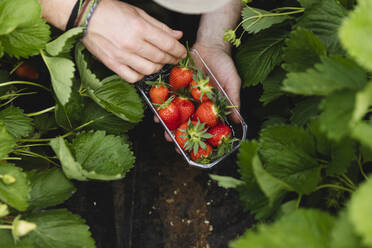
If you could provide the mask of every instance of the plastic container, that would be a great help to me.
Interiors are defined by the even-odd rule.
[[[234,152],[239,148],[242,141],[246,139],[247,125],[237,109],[233,108],[231,112],[236,114],[240,122],[241,123],[235,123],[229,120],[227,124],[231,127],[232,131],[233,137],[239,139],[239,141],[234,142],[232,150],[208,164],[204,164],[198,163],[192,160],[187,152],[184,151],[176,141],[174,131],[170,131],[165,124],[161,119],[158,114],[155,108],[152,104],[150,99],[148,93],[151,87],[146,84],[145,85],[145,81],[156,81],[161,73],[161,75],[163,80],[168,82],[169,73],[174,65],[167,65],[157,73],[146,77],[136,84],[136,86],[153,112],[159,119],[164,128],[180,151],[186,161],[190,165],[195,166],[201,168],[211,168],[216,165]],[[190,52],[191,56],[194,61],[196,68],[202,71],[204,75],[209,75],[211,84],[219,90],[226,98],[229,104],[229,105],[233,105],[230,99],[217,80],[202,58],[197,50],[193,49]]]

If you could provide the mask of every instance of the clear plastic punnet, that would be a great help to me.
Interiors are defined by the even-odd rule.
[[[239,112],[236,108],[231,108],[231,114],[236,115],[239,120],[239,123],[236,123],[229,119],[228,119],[227,123],[230,127],[232,131],[232,136],[237,139],[233,144],[231,151],[216,159],[206,164],[196,162],[191,159],[189,154],[183,150],[177,142],[175,136],[174,131],[169,130],[165,124],[160,117],[156,109],[151,102],[148,94],[151,87],[144,82],[147,81],[154,81],[158,79],[160,74],[164,81],[168,81],[169,74],[174,65],[167,65],[161,70],[157,73],[146,77],[137,83],[136,82],[136,86],[153,112],[158,118],[166,131],[168,133],[186,161],[190,165],[206,169],[211,168],[216,165],[227,157],[233,153],[239,148],[242,141],[246,139],[247,125]],[[211,84],[225,96],[229,105],[234,105],[230,99],[209,68],[197,50],[193,49],[190,52],[190,53],[196,67],[205,75],[209,76]]]

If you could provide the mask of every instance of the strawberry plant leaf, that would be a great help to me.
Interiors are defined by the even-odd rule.
[[[135,124],[121,119],[102,108],[98,107],[96,103],[94,103],[90,98],[84,98],[84,110],[82,114],[81,119],[82,123],[86,123],[90,121],[96,120],[85,129],[90,130],[104,130],[110,134],[114,134],[118,135],[126,132],[132,129],[135,125]]]
[[[84,27],[75,27],[65,32],[56,39],[46,44],[45,50],[47,51],[49,55],[53,56],[57,56],[69,53],[75,44],[77,40],[82,34],[84,30]]]
[[[351,121],[355,103],[355,92],[348,90],[346,91],[341,91],[335,92],[323,100],[319,107],[323,110],[319,117],[319,121],[321,130],[326,133],[328,138],[336,140],[339,140],[343,137],[349,134]]]
[[[130,84],[121,79],[117,76],[114,76],[102,81],[102,85],[95,89],[88,89],[89,94],[94,101],[106,110],[112,113],[123,120],[135,123],[139,122],[143,118],[144,110],[143,103],[135,88]]]
[[[325,46],[329,54],[344,54],[338,38],[338,30],[342,22],[343,18],[347,16],[347,11],[338,1],[334,0],[328,0],[326,1],[320,1],[317,3],[313,4],[308,8],[306,9],[304,14],[299,20],[297,24],[299,26],[307,29],[311,31],[318,36]]]
[[[262,80],[263,89],[263,93],[259,99],[263,104],[264,106],[270,103],[278,98],[284,94],[285,93],[281,90],[281,86],[283,81],[285,77],[285,73],[283,70],[277,69],[272,72],[263,82]]]
[[[369,10],[372,8],[372,0],[360,0],[355,8],[351,13],[348,18],[346,18],[341,27],[339,33],[340,40],[342,44],[350,55],[361,65],[367,69],[371,71],[372,69],[372,46],[370,45],[372,40],[372,29],[371,25],[372,21],[372,17]]]
[[[89,229],[84,220],[79,216],[71,213],[65,209],[55,209],[44,211],[28,216],[25,220],[36,224],[38,228],[24,237],[20,240],[20,244],[27,242],[34,244],[36,247],[51,248],[64,248],[68,247],[75,248],[82,247],[91,248],[95,248],[95,243],[91,236]]]
[[[300,4],[300,5],[306,9],[307,9],[313,5],[313,4],[318,3],[321,1],[319,0],[297,0]]]
[[[353,226],[355,230],[362,238],[363,244],[369,247],[372,246],[372,213],[370,210],[372,209],[372,201],[370,201],[370,197],[372,194],[372,181],[370,177],[366,182],[363,183],[353,195],[351,199],[348,211],[348,215],[349,219]]]
[[[76,44],[75,51],[75,58],[77,67],[80,75],[81,81],[87,88],[88,86],[94,90],[95,89],[101,85],[100,81],[97,77],[92,71],[89,67],[89,58],[87,50],[85,50],[85,46],[80,42]]]
[[[284,40],[288,33],[285,30],[276,28],[277,29],[269,29],[249,38],[239,47],[235,58],[238,70],[242,77],[243,87],[248,87],[254,85],[256,85],[264,80],[274,68],[277,65],[281,62],[281,50],[284,44]]]
[[[255,141],[245,141],[241,143],[238,155],[238,161],[239,171],[242,180],[248,182],[254,180],[254,176],[252,167],[252,163],[253,159],[257,152],[258,148],[258,143]]]
[[[353,113],[352,122],[355,123],[359,121],[368,113],[369,109],[369,108],[372,104],[372,81],[370,81],[363,90],[359,91],[356,95],[355,103],[355,107]]]
[[[45,55],[42,51],[41,55],[50,73],[53,89],[60,103],[63,105],[67,104],[69,100],[71,94],[75,69],[74,63],[69,59],[61,57],[52,57]]]
[[[24,114],[22,109],[21,109],[17,107],[11,106],[1,111],[0,112],[0,122],[3,122],[9,133],[18,139],[18,138],[30,135],[33,130],[33,128],[32,119]]]
[[[278,248],[299,247],[304,247],[308,248],[312,247],[323,248],[329,248],[327,246],[335,220],[336,219],[327,213],[316,210],[309,209],[307,210],[301,209],[283,217],[272,224],[259,224],[255,230],[249,230],[237,240],[230,243],[230,248],[255,248],[274,247]]]
[[[300,126],[304,126],[309,123],[310,120],[314,118],[319,114],[320,110],[318,106],[319,106],[321,99],[318,97],[309,97],[311,98],[307,98],[304,100],[296,103],[294,108],[291,111],[292,115],[290,119],[291,123]]]
[[[14,208],[20,211],[25,211],[29,206],[28,202],[30,199],[30,193],[31,189],[26,173],[23,172],[21,168],[15,166],[15,165],[8,163],[0,162],[0,175],[9,175],[13,177],[16,181],[10,184],[6,184],[0,180],[0,200],[8,204]]]
[[[22,57],[27,58],[31,56],[39,54],[40,49],[43,49],[50,38],[50,29],[49,25],[44,22],[46,21],[40,18],[39,21],[29,26],[19,27],[12,32],[6,35],[0,35],[0,41],[6,53],[17,58]]]
[[[339,215],[335,223],[334,227],[332,231],[330,243],[330,248],[351,248],[349,247],[358,248],[362,248],[365,246],[362,246],[361,238],[356,234],[352,224],[349,219],[347,214],[346,211],[342,211]]]
[[[326,55],[326,50],[323,44],[318,37],[314,35],[311,31],[300,27],[295,30],[291,32],[288,38],[285,42],[286,46],[283,50],[283,59],[284,63],[282,66],[284,69],[290,72],[299,72],[304,71],[312,66],[316,63],[320,62],[320,56]]]
[[[217,182],[218,186],[222,187],[226,189],[232,188],[236,188],[236,187],[241,185],[244,184],[244,181],[239,180],[235,178],[227,176],[223,176],[212,174],[209,175],[211,179]]]
[[[327,95],[337,90],[348,89],[354,89],[358,90],[363,88],[367,82],[367,76],[365,71],[356,64],[352,60],[340,57],[321,57],[322,63],[314,65],[314,68],[309,69],[304,72],[288,73],[286,78],[283,83],[283,90],[289,92],[296,94],[309,95]]]
[[[51,169],[39,172],[34,171],[29,173],[29,177],[31,184],[31,191],[30,193],[31,197],[30,204],[30,208],[34,209],[38,208],[39,209],[57,205],[62,203],[66,200],[72,196],[76,189],[72,183],[66,178],[61,169],[57,168],[53,168]]]
[[[268,173],[284,182],[300,194],[309,194],[314,190],[320,180],[320,167],[316,159],[316,152],[314,140],[310,133],[300,127],[287,125],[281,126],[271,126],[261,131],[260,136],[260,147],[259,152],[262,157],[262,160]]]
[[[16,140],[15,139],[7,130],[3,122],[0,121],[0,160],[6,158],[9,153],[12,152],[13,148],[16,144]]]
[[[372,123],[360,122],[353,127],[352,132],[352,137],[358,140],[365,145],[371,149],[372,149]]]
[[[241,14],[243,19],[243,29],[249,33],[256,33],[260,32],[260,31],[268,28],[275,24],[281,23],[290,18],[288,15],[278,16],[262,16],[264,15],[271,14],[271,12],[260,9],[254,8],[248,6],[243,9]]]

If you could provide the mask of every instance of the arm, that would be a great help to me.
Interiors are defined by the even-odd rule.
[[[242,7],[239,0],[230,0],[230,2],[223,7],[213,12],[209,13],[203,14],[201,18],[199,28],[197,34],[197,39],[194,46],[201,54],[203,58],[205,58],[206,62],[213,72],[235,105],[240,106],[240,94],[241,80],[238,74],[231,56],[231,44],[222,40],[226,29],[234,28],[240,17],[240,12]]]
[[[164,64],[168,64],[177,63],[178,60],[186,55],[186,49],[177,41],[182,37],[182,32],[173,30],[167,26],[148,15],[143,10],[128,4],[114,0],[101,0],[90,21],[88,31],[83,41],[88,50],[98,58],[109,68],[127,81],[132,83],[138,81],[145,75],[151,74],[161,69]],[[64,30],[66,24],[76,0],[40,0],[43,16],[48,22],[60,29]]]

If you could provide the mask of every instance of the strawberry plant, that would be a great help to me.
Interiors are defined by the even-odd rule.
[[[73,181],[101,180],[105,181],[120,179],[132,168],[135,160],[127,134],[134,125],[142,119],[144,109],[142,101],[134,87],[105,69],[86,51],[84,46],[78,42],[84,30],[80,27],[74,28],[60,35],[51,35],[50,27],[41,17],[41,8],[38,0],[5,0],[0,2],[0,197],[0,247],[96,247],[86,222],[79,216],[57,206],[70,198],[76,190]]]
[[[372,92],[371,74],[372,70],[372,37],[371,0],[348,1],[326,0],[300,0],[277,4],[274,9],[264,10],[251,7],[255,2],[246,4],[242,13],[242,20],[235,30],[228,30],[224,38],[237,46],[236,61],[244,87],[260,88],[262,93],[259,99],[262,104],[260,111],[264,113],[261,128],[256,138],[245,142],[241,147],[238,156],[240,179],[211,175],[221,186],[237,190],[243,204],[261,223],[229,245],[234,248],[250,247],[372,247],[371,238],[371,180],[368,176],[372,154],[372,124],[371,120]]]

